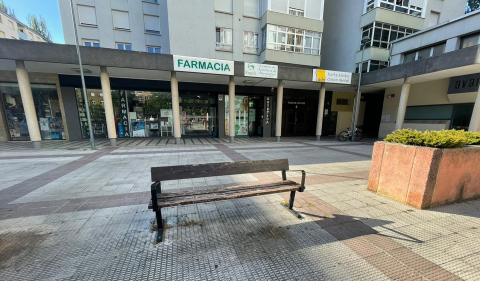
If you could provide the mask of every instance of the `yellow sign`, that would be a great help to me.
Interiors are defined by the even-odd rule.
[[[317,76],[317,82],[326,82],[326,71],[324,70],[320,70],[319,68],[316,72]]]

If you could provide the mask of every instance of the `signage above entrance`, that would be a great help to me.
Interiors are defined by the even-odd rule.
[[[278,75],[278,66],[276,65],[261,64],[253,63],[249,63],[245,62],[244,67],[244,75],[248,77],[257,77],[266,78],[277,79]]]
[[[173,55],[174,65],[174,70],[177,71],[191,72],[202,73],[217,74],[230,75],[234,75],[234,62],[232,61],[220,60],[200,58],[183,56],[179,56]]]
[[[454,94],[463,93],[476,92],[479,90],[480,84],[480,73],[475,74],[467,75],[462,76],[452,77],[451,76],[448,90],[448,94]]]
[[[313,69],[313,76],[312,81],[317,82],[333,83],[340,84],[351,84],[352,74],[353,73],[345,72],[333,71],[317,69]]]

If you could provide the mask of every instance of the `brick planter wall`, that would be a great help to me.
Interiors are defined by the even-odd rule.
[[[368,185],[368,190],[397,201],[420,209],[424,209],[463,200],[480,197],[480,146],[471,146],[462,148],[446,149],[420,147],[382,142],[375,142]]]

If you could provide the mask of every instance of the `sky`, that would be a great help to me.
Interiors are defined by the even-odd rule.
[[[41,15],[45,19],[48,29],[51,33],[53,42],[58,43],[64,44],[64,39],[63,32],[59,10],[59,8],[57,0],[3,0],[6,6],[8,6],[15,11],[16,16],[18,20],[27,25],[28,25],[27,16],[30,14]]]

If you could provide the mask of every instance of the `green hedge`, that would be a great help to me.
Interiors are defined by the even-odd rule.
[[[480,145],[480,132],[468,132],[460,130],[425,131],[425,132],[409,129],[402,129],[393,132],[386,137],[383,141],[394,143],[439,148],[455,148],[462,147],[466,145]]]

